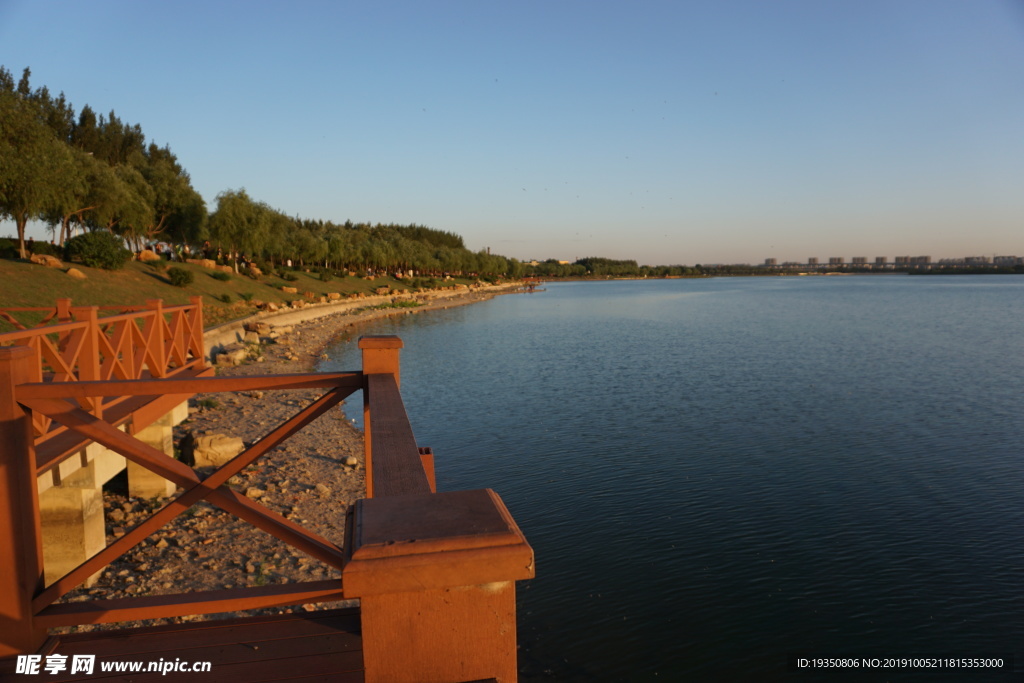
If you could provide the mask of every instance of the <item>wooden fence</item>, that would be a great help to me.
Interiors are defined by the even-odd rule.
[[[66,344],[43,341],[48,331],[19,346],[0,348],[0,443],[5,444],[0,461],[0,557],[7,558],[8,570],[0,573],[0,658],[39,650],[52,627],[222,612],[359,598],[366,681],[424,681],[516,680],[515,580],[533,577],[533,552],[502,502],[491,489],[436,493],[432,452],[417,446],[399,391],[401,341],[396,337],[361,338],[362,372],[234,377],[180,377],[190,358],[202,360],[202,346],[193,345],[202,316],[182,311],[177,323],[164,324],[164,310],[155,307],[141,324],[126,319],[121,327],[92,333],[108,341],[87,340],[88,327],[66,329]],[[341,579],[200,592],[66,603],[56,601],[202,499],[241,518],[343,573]],[[36,448],[54,423],[81,438],[101,444],[182,487],[180,492],[145,521],[49,586],[44,586],[36,477],[48,464],[40,461]],[[355,391],[363,390],[368,497],[349,508],[344,547],[318,536],[228,487],[228,480]],[[105,413],[112,401],[136,397],[234,391],[324,388],[324,394],[209,476],[201,477],[191,468],[116,428]],[[106,353],[126,353],[123,338],[135,339],[140,349],[98,368],[97,376],[69,371],[85,344],[105,344]],[[40,357],[54,373],[40,378]],[[152,334],[173,346],[151,344]]]

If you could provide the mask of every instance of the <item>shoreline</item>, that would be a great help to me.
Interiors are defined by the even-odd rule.
[[[58,602],[110,599],[340,578],[340,572],[202,500],[103,570],[93,586],[80,586]],[[229,480],[230,487],[341,547],[344,543],[345,516],[349,506],[365,495],[363,434],[346,418],[344,401]],[[328,346],[343,335],[377,319],[472,304],[517,291],[514,285],[470,289],[434,298],[420,307],[333,311],[292,322],[292,316],[303,311],[289,311],[283,316],[260,316],[256,319],[284,332],[278,338],[260,345],[260,359],[217,369],[224,376],[312,372]],[[247,447],[316,399],[322,393],[313,389],[201,394],[189,400],[189,418],[174,428],[173,438],[176,448],[189,433],[195,436],[222,434],[241,438]],[[123,472],[104,491],[105,528],[108,545],[166,503],[129,497]],[[344,601],[245,611],[70,627],[57,630],[62,633],[128,628],[245,616],[331,609],[355,603]],[[204,475],[216,468],[196,469]]]

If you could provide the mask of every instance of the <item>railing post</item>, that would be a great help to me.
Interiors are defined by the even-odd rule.
[[[533,552],[498,496],[489,489],[481,490],[384,497],[357,501],[347,537],[350,542],[350,558],[342,572],[346,595],[360,598],[365,676],[367,683],[434,683],[491,679],[506,683],[517,679],[517,655],[514,581],[534,576]]]
[[[204,329],[203,324],[203,305],[201,296],[190,296],[190,304],[195,306],[190,331],[191,339],[186,341],[186,356],[189,348],[192,348],[195,357],[198,362],[198,366],[202,368],[207,367],[206,362],[206,354],[205,343],[203,333]]]
[[[155,378],[165,377],[167,373],[167,360],[168,354],[165,344],[165,322],[162,307],[163,303],[162,299],[150,299],[146,301],[148,309],[154,312],[155,316],[148,331],[144,325],[143,331],[147,338],[146,343],[150,355],[157,367],[150,367],[150,375]]]
[[[399,337],[392,335],[362,336],[357,344],[362,351],[362,371],[364,375],[377,374],[394,374],[396,385],[400,386],[400,351],[404,344]],[[372,435],[372,415],[370,414],[367,384],[364,379],[363,394],[364,404],[364,438],[365,460],[364,466],[367,498],[373,498]]]
[[[68,298],[58,298],[56,302],[55,310],[57,322],[64,323],[72,321],[71,308],[72,299]],[[58,344],[58,349],[62,354],[66,349],[71,333],[69,332],[60,333]]]
[[[84,335],[83,345],[78,357],[79,374],[78,379],[82,381],[91,381],[103,379],[101,375],[101,365],[98,339],[101,332],[98,320],[98,306],[87,306],[73,308],[72,312],[76,321],[87,323]],[[102,396],[85,399],[90,405],[90,412],[95,416],[102,419]]]
[[[30,417],[16,401],[15,386],[31,381],[35,355],[29,347],[18,346],[0,348],[0,476],[0,557],[5,565],[0,574],[0,658],[35,652],[41,647],[46,637],[46,630],[35,625],[31,601],[36,592],[42,588],[43,578],[34,446]]]

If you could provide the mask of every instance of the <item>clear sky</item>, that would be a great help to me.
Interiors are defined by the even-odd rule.
[[[602,0],[345,2],[174,2],[0,0],[0,63],[17,75],[30,66],[33,85],[64,93],[77,110],[86,104],[141,126],[149,141],[170,145],[213,211],[218,192],[238,188],[288,214],[324,220],[417,223],[462,234],[468,245],[523,259],[604,256],[665,264],[805,261],[807,257],[929,255],[934,258],[1024,253],[1024,6],[1020,0],[695,0],[607,2]]]

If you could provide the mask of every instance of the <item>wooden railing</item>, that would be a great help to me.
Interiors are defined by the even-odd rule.
[[[28,381],[64,384],[110,380],[128,380],[196,376],[206,371],[201,297],[192,297],[190,305],[165,307],[160,299],[147,301],[146,308],[100,318],[98,306],[72,307],[70,299],[61,299],[37,327],[0,334],[0,347],[11,345],[32,349],[33,359]],[[99,395],[78,395],[80,405],[97,418],[129,399],[129,394]],[[38,412],[33,418],[33,437],[37,446],[64,433],[67,427]],[[103,307],[118,309],[124,312],[124,307]],[[57,324],[47,324],[55,318]]]
[[[38,651],[50,627],[199,614],[360,598],[366,681],[463,681],[489,679],[511,681],[516,679],[515,580],[533,577],[533,552],[498,496],[490,490],[435,493],[432,452],[417,447],[399,392],[399,339],[395,337],[362,338],[363,372],[231,377],[100,379],[58,383],[37,381],[37,356],[31,346],[0,348],[0,488],[0,553],[8,569],[0,573],[0,657]],[[204,592],[56,604],[57,600],[200,500],[211,502],[343,573],[341,579]],[[39,471],[33,427],[39,415],[102,445],[181,486],[183,490],[148,519],[49,586],[43,584],[36,477]],[[368,497],[348,509],[345,547],[312,533],[229,488],[229,479],[358,389],[363,389]],[[193,469],[121,431],[86,408],[88,398],[236,391],[325,388],[324,394],[212,474],[201,478]]]

